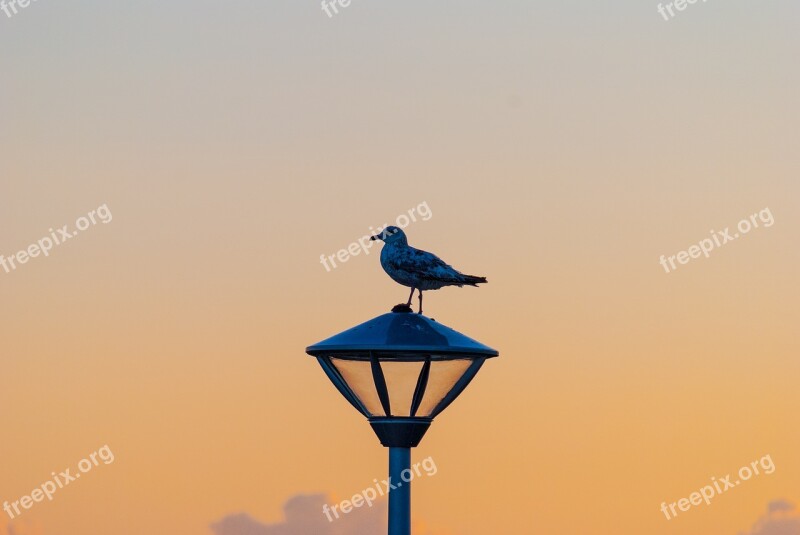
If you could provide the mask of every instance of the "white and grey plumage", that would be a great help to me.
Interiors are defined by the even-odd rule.
[[[481,283],[487,283],[487,278],[462,274],[435,255],[409,246],[406,235],[400,228],[393,226],[388,226],[379,234],[371,237],[371,240],[380,240],[384,242],[380,258],[381,264],[386,273],[397,283],[412,288],[407,304],[410,308],[415,289],[419,291],[419,313],[422,314],[422,290],[437,290],[445,286],[456,286],[461,287],[465,285],[476,286]]]

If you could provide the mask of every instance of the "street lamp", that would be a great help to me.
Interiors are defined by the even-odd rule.
[[[420,314],[414,314],[406,305],[398,305],[393,310],[308,347],[305,351],[316,358],[331,381],[345,398],[368,419],[382,445],[389,448],[389,481],[399,482],[389,493],[389,535],[410,535],[410,484],[400,481],[402,472],[411,468],[410,448],[418,445],[435,417],[454,401],[474,378],[486,359],[499,356],[497,351]]]

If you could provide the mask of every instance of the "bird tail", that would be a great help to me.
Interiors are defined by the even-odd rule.
[[[488,281],[486,277],[482,277],[469,275],[462,275],[464,284],[475,286],[482,283],[487,283]]]

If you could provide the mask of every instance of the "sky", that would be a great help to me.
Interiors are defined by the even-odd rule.
[[[46,485],[57,490],[14,515],[0,510],[0,535],[371,535],[385,530],[385,500],[328,523],[321,506],[351,498],[387,475],[387,455],[365,420],[337,392],[304,347],[386,312],[409,295],[379,267],[379,244],[340,261],[337,253],[414,210],[405,229],[411,245],[433,252],[463,272],[489,278],[486,285],[425,293],[425,314],[500,351],[433,425],[412,458],[435,460],[438,470],[413,482],[414,535],[539,534],[800,535],[800,432],[797,425],[800,181],[797,2],[697,1],[665,21],[655,1],[351,2],[330,17],[318,2],[36,0],[9,17],[0,10],[0,275],[0,504],[13,503]]]

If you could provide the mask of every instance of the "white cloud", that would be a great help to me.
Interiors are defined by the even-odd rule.
[[[760,518],[749,532],[740,534],[741,535],[800,535],[800,512],[798,512],[793,504],[785,500],[776,500],[769,503],[767,512]]]
[[[245,513],[230,515],[211,525],[214,535],[374,535],[386,532],[388,523],[387,503],[385,498],[376,501],[371,508],[364,505],[346,514],[340,513],[340,518],[329,521],[323,512],[323,505],[337,503],[322,494],[314,495],[297,495],[289,499],[284,506],[285,521],[273,524],[261,523]],[[452,535],[451,533],[433,529],[418,521],[412,527],[414,535]]]
[[[371,508],[362,506],[330,522],[323,512],[323,505],[332,502],[321,494],[315,495],[298,495],[289,499],[284,506],[285,521],[274,524],[265,524],[254,519],[245,513],[230,515],[211,525],[214,535],[373,535],[385,532],[387,524],[387,509],[385,500],[375,502]]]
[[[0,535],[41,535],[43,532],[41,524],[35,521],[26,519],[19,519],[11,522],[3,516],[4,517],[0,517]]]

